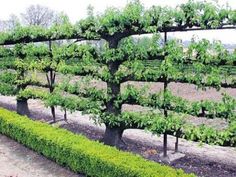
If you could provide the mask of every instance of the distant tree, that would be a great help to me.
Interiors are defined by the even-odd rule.
[[[22,20],[25,25],[37,25],[45,27],[49,27],[50,26],[56,21],[57,21],[58,15],[58,13],[51,9],[47,7],[39,5],[31,5],[26,9],[25,13],[23,13],[21,14]]]
[[[0,31],[6,31],[14,29],[14,28],[20,24],[20,20],[19,19],[16,15],[12,14],[11,14],[8,20],[0,20]]]
[[[87,9],[87,13],[88,17],[93,17],[94,15],[94,8],[91,4],[89,5],[88,5]]]
[[[1,20],[0,21],[0,31],[5,31],[5,21]]]
[[[8,29],[13,29],[17,26],[20,25],[20,21],[19,17],[14,14],[11,14],[9,18],[8,22],[7,26],[8,24]]]

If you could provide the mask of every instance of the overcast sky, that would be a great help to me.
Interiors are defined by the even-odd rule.
[[[100,13],[104,11],[107,7],[112,6],[121,8],[125,6],[125,4],[130,0],[2,0],[0,8],[0,20],[7,20],[10,14],[14,14],[18,16],[29,6],[33,4],[38,4],[46,6],[56,11],[60,12],[62,11],[68,15],[73,23],[77,21],[82,18],[86,17],[88,4],[91,4],[94,8],[95,13]],[[175,33],[170,35],[186,40],[190,40],[193,35],[197,35],[200,38],[207,38],[211,40],[214,39],[220,40],[225,43],[232,43],[236,44],[236,30],[222,30],[220,31],[219,30],[215,31],[193,32]],[[183,3],[189,1],[187,0],[146,0],[140,0],[146,7],[150,7],[152,5],[160,5],[164,6],[166,5],[174,7],[179,3]],[[232,9],[236,9],[236,0],[216,0],[220,4],[225,5],[227,2]],[[205,0],[208,1],[213,1],[211,0]]]

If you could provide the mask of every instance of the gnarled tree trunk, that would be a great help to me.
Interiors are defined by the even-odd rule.
[[[122,140],[122,135],[124,131],[124,129],[120,127],[111,127],[113,128],[106,126],[105,134],[104,135],[103,140],[104,144],[110,145],[112,146],[121,147],[123,143]]]
[[[122,126],[118,126],[112,127],[108,124],[106,124],[106,128],[105,133],[103,137],[103,142],[108,145],[119,147],[121,147],[122,141],[122,136],[124,129]],[[116,83],[109,81],[111,82],[107,82],[107,90],[111,91],[108,93],[111,98],[106,104],[106,112],[113,115],[118,117],[121,113],[121,107],[116,107],[114,101],[120,93],[120,83]],[[114,75],[118,70],[120,64],[119,61],[110,61],[108,64],[109,71],[111,75]],[[109,45],[109,48],[113,48],[113,49],[117,48],[118,42],[120,40],[116,39],[115,39],[108,41]]]
[[[17,113],[21,115],[25,115],[30,116],[30,111],[29,111],[27,99],[17,99]]]

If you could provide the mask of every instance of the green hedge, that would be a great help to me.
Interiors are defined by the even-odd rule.
[[[0,108],[0,133],[4,134],[12,138],[43,155],[55,161],[59,164],[68,167],[75,172],[86,174],[87,176],[98,177],[174,177],[178,176],[185,177],[193,177],[193,174],[186,174],[181,170],[176,170],[170,167],[161,165],[157,163],[146,160],[139,156],[134,154],[120,151],[113,147],[104,145],[98,142],[92,141],[83,136],[74,134],[73,133],[63,129],[53,127],[45,123],[31,120],[29,118],[21,116],[13,112]]]

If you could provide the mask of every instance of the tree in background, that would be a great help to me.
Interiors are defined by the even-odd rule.
[[[45,6],[43,6],[36,4],[38,5],[32,5],[28,7],[24,13],[21,13],[21,16],[23,24],[28,25],[35,25],[40,26],[47,27],[51,26],[54,22],[56,22],[59,16],[58,13],[51,9]]]
[[[0,20],[0,31],[5,31],[12,30],[18,26],[22,24],[27,26],[32,25],[40,26],[45,27],[49,27],[53,25],[54,24],[59,24],[63,23],[64,19],[67,18],[68,20],[68,16],[66,14],[57,12],[45,6],[43,6],[36,4],[38,5],[30,5],[23,14],[22,12],[20,17],[14,14],[11,14],[8,20]]]
[[[6,31],[14,29],[14,28],[20,24],[20,20],[15,14],[11,14],[8,20],[0,20],[0,31]]]

